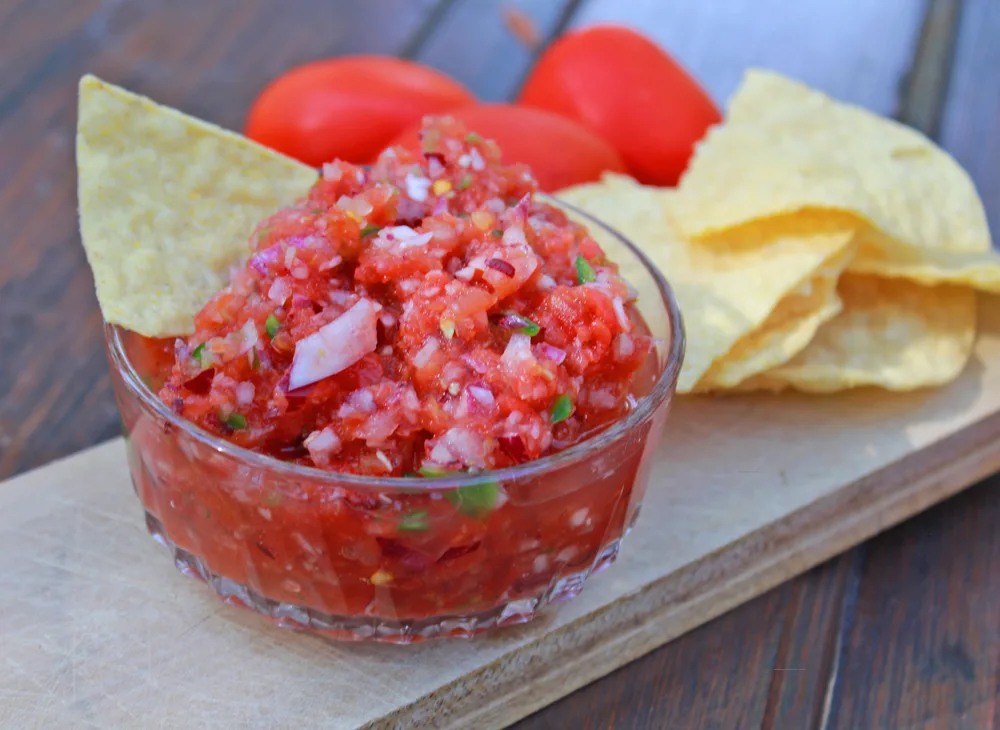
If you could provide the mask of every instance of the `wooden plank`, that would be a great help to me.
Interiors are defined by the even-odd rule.
[[[505,11],[514,11],[531,24],[542,39],[556,31],[564,20],[564,13],[575,4],[575,0],[456,0],[415,58],[443,71],[465,84],[483,101],[503,101],[513,96],[524,73],[532,61],[534,52],[515,36],[504,20]]]
[[[1000,115],[1000,63],[1000,5],[994,0],[964,0],[962,19],[945,112],[941,125],[941,142],[971,174],[985,203],[995,246],[1000,235],[1000,134],[997,129]]]
[[[826,625],[836,625],[839,615],[839,597],[850,568],[850,559],[842,556],[674,640],[669,646],[651,653],[516,724],[511,730],[541,730],[558,727],[594,730],[605,728],[763,728],[770,730],[819,727],[834,646],[825,646],[822,639]]]
[[[602,679],[600,692],[581,691],[571,695],[515,725],[511,730],[544,730],[558,727],[579,730],[600,730],[606,728],[759,728],[765,716],[770,677],[759,669],[774,665],[782,634],[782,618],[790,595],[783,586],[734,610],[723,619],[717,619],[673,641],[669,650],[652,652]],[[748,698],[744,703],[734,703],[720,700],[736,694]],[[740,631],[727,630],[733,624],[739,624]],[[648,680],[638,682],[640,675]]]
[[[642,515],[616,566],[592,579],[579,598],[554,608],[539,622],[474,642],[448,641],[408,647],[341,645],[270,627],[252,614],[223,606],[204,587],[175,573],[166,555],[144,533],[138,504],[131,492],[119,440],[0,485],[0,657],[5,669],[0,726],[134,725],[151,716],[166,726],[500,728],[942,499],[1000,467],[1000,300],[984,302],[977,353],[962,377],[947,388],[912,394],[861,392],[835,397],[759,396],[735,399],[679,398],[654,464]],[[776,650],[748,649],[748,656],[764,660]]]
[[[998,712],[996,691],[1000,677],[996,659],[1000,651],[1000,572],[1000,540],[996,528],[1000,515],[995,483],[982,485],[873,541],[862,573],[856,615],[841,658],[838,698],[829,727],[836,730],[861,727],[912,728],[923,730],[995,727]]]
[[[0,478],[82,448],[120,432],[101,345],[101,321],[77,231],[73,148],[77,79],[87,70],[228,127],[238,127],[252,97],[268,79],[291,65],[316,57],[362,51],[391,53],[404,46],[437,0],[371,0],[330,4],[324,0],[293,0],[282,3],[254,0],[151,2],[22,2],[13,6],[0,29],[0,145],[6,151],[0,171],[0,213],[5,225],[0,250],[0,301],[5,312],[0,341]]]

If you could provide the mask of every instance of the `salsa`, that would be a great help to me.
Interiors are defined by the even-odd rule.
[[[398,640],[474,631],[530,617],[541,602],[575,593],[586,574],[610,561],[636,514],[646,468],[646,436],[659,430],[666,409],[602,451],[539,473],[495,480],[491,473],[551,455],[593,437],[628,415],[651,390],[662,369],[651,334],[634,307],[635,293],[587,230],[556,207],[534,197],[537,185],[526,166],[501,164],[499,148],[448,118],[424,125],[421,154],[389,147],[370,168],[329,162],[306,197],[258,224],[247,260],[196,317],[193,336],[165,343],[118,330],[111,338],[112,360],[118,349],[175,416],[250,452],[328,473],[282,471],[280,463],[242,460],[237,452],[224,452],[131,398],[121,377],[115,384],[129,439],[133,478],[153,531],[177,550],[178,562],[211,582],[222,594],[292,624],[355,638],[377,624]],[[472,622],[441,629],[440,616],[476,617]],[[422,488],[424,478],[456,479],[454,487]],[[396,480],[360,485],[357,476]]]
[[[430,123],[422,131],[423,155],[389,147],[369,170],[337,161],[326,166],[306,198],[261,223],[253,236],[251,258],[196,317],[196,334],[176,343],[174,366],[159,395],[178,415],[240,446],[320,469],[383,477],[499,468],[542,457],[583,440],[630,411],[630,378],[652,351],[652,339],[636,329],[630,310],[634,293],[586,230],[550,204],[532,199],[537,186],[527,167],[501,164],[497,146],[449,120]]]

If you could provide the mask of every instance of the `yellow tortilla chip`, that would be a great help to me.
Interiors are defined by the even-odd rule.
[[[772,313],[760,327],[746,335],[722,358],[716,361],[694,388],[695,392],[731,389],[753,376],[784,364],[808,346],[820,326],[837,316],[842,310],[842,304],[837,292],[838,279],[855,252],[854,247],[846,247],[833,255],[813,277],[782,299]]]
[[[878,275],[891,278],[905,278],[925,285],[948,284],[969,286],[983,292],[1000,293],[1000,255],[995,251],[954,251],[942,249],[915,249],[899,245],[880,232],[865,225],[859,233],[859,251],[857,257],[850,263],[849,270],[854,273]]]
[[[812,209],[846,211],[877,229],[862,245],[850,271],[906,277],[927,283],[964,281],[970,271],[977,272],[968,283],[1000,292],[1000,258],[990,253],[991,242],[983,206],[970,178],[954,159],[915,130],[850,104],[840,103],[800,83],[771,72],[751,70],[731,100],[725,123],[712,129],[698,148],[669,206],[681,234],[696,238],[761,218]],[[928,251],[949,252],[925,259]]]
[[[742,383],[738,390],[779,390],[790,388],[812,392],[829,392],[862,386],[875,386],[900,391],[940,385],[954,380],[964,368],[971,354],[975,338],[976,310],[975,292],[967,288],[948,286],[924,286],[900,279],[889,279],[846,273],[841,279],[838,289],[844,308],[842,313],[821,327],[807,348],[786,364]]]
[[[249,254],[249,236],[257,222],[306,193],[317,177],[317,171],[239,136],[89,76],[81,78],[77,138],[78,195],[81,233],[104,319],[147,336],[183,335],[193,332],[193,316],[228,280],[228,268]]]
[[[824,216],[808,214],[758,222],[722,233],[709,247],[679,237],[667,214],[664,201],[674,194],[673,190],[641,186],[626,176],[606,174],[602,182],[576,186],[558,193],[558,197],[582,209],[621,232],[645,251],[671,283],[684,317],[687,336],[687,351],[677,390],[689,393],[713,364],[729,352],[743,337],[757,329],[768,319],[783,298],[806,282],[829,260],[852,245],[853,230],[830,224]],[[590,228],[600,243],[605,237],[599,229]],[[630,276],[626,266],[622,274]]]

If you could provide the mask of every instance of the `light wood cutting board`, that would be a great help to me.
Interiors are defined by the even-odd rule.
[[[616,565],[591,580],[579,598],[551,608],[542,620],[480,640],[439,642],[410,647],[343,645],[273,627],[247,611],[225,606],[204,586],[175,572],[166,551],[148,538],[128,477],[120,439],[0,484],[0,727],[8,728],[496,728],[513,721],[1000,469],[1000,299],[981,306],[981,334],[975,357],[959,381],[941,390],[899,395],[868,391],[833,397],[785,396],[679,400],[669,422],[640,518]]]

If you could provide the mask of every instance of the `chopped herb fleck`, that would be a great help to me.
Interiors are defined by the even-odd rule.
[[[592,267],[588,261],[581,256],[577,256],[575,262],[578,283],[582,284],[596,281],[596,275]]]
[[[465,139],[468,143],[477,144],[483,142],[483,138],[478,134],[474,132],[470,132],[466,135]]]
[[[540,333],[540,326],[531,320],[511,310],[507,310],[503,314],[507,317],[511,318],[521,325],[513,331],[525,334],[532,337]]]
[[[471,185],[472,181],[472,176],[466,173],[459,182],[457,187],[459,191],[465,190]]]
[[[265,329],[268,336],[272,340],[278,333],[280,326],[279,319],[272,313],[267,318],[265,322]]]
[[[491,231],[491,235],[495,238],[501,238],[503,235],[503,231],[500,229],[495,229]]]
[[[361,230],[360,235],[361,238],[365,238],[372,235],[378,233],[381,229],[380,225],[369,224],[364,226]]]
[[[205,347],[205,343],[200,343],[191,353],[192,358],[200,361]]]
[[[404,532],[414,532],[425,531],[429,529],[428,513],[427,510],[418,510],[407,514],[402,517],[398,525],[397,530]]]
[[[246,428],[247,424],[246,418],[241,414],[237,413],[233,413],[223,419],[224,423],[230,428],[234,430],[238,430]]]
[[[471,517],[480,517],[490,512],[496,504],[498,493],[498,485],[494,482],[482,482],[482,483],[465,486],[444,493],[446,498],[451,502],[456,505],[461,513]]]
[[[251,366],[253,370],[260,370],[261,364],[259,354],[257,349],[255,345],[252,349],[253,357]]]
[[[419,474],[424,477],[431,478],[447,476],[450,472],[442,467],[424,465],[417,470]]]
[[[570,416],[573,411],[573,405],[572,400],[568,394],[561,394],[555,400],[552,408],[551,417],[551,423],[554,424],[564,421]]]

